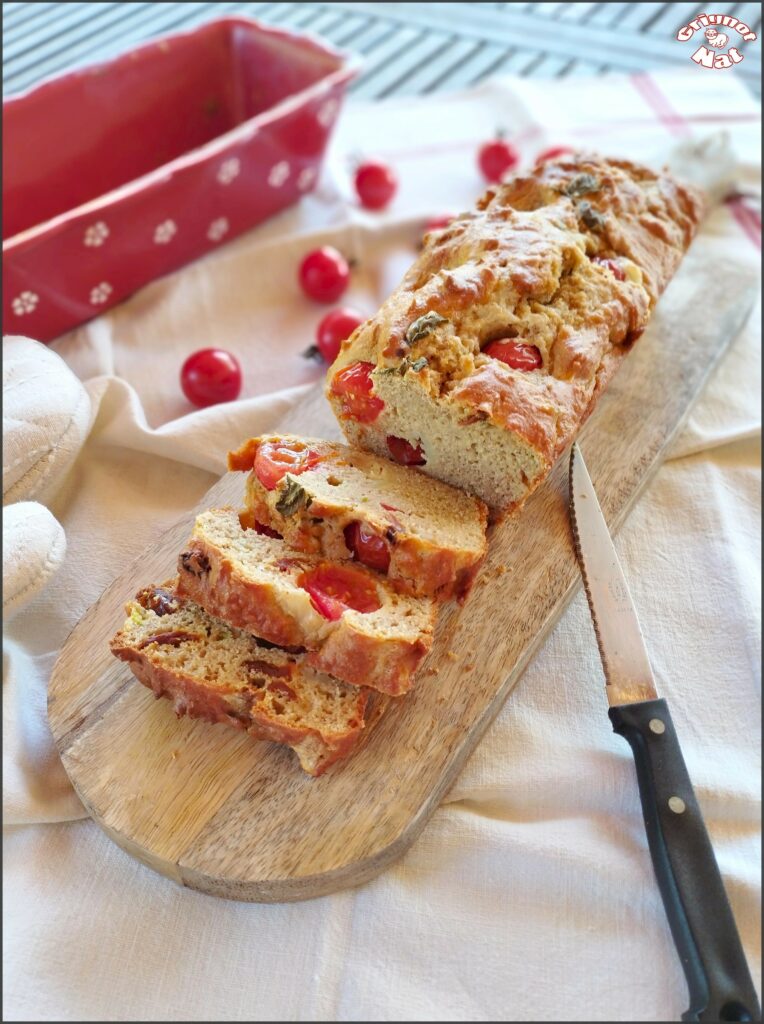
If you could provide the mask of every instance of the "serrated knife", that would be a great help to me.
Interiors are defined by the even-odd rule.
[[[666,701],[658,697],[652,670],[630,593],[581,452],[575,443],[571,451],[569,480],[571,518],[575,543],[605,675],[610,717],[614,731],[628,740],[633,752],[649,848],[668,920],[688,985],[691,1006],[681,1017],[686,1021],[761,1021],[761,1012],[740,939],[705,825],[688,775]]]

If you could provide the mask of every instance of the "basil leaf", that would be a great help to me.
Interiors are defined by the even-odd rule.
[[[289,474],[285,475],[285,485],[275,507],[277,512],[286,517],[295,514],[303,505],[310,506],[311,500],[304,488],[300,485],[296,479]]]
[[[588,201],[582,201],[577,205],[578,215],[587,227],[596,231],[604,227],[606,222],[604,217],[600,212],[593,208]]]
[[[428,359],[422,356],[412,361],[410,357],[406,356],[397,367],[388,372],[396,372],[403,377],[409,369],[418,372],[428,366]]]
[[[592,175],[587,173],[583,173],[570,180],[564,190],[565,194],[571,197],[579,196],[599,191],[601,187],[600,182]]]
[[[441,324],[448,322],[447,318],[443,317],[435,311],[430,311],[417,319],[411,323],[406,333],[406,340],[410,345],[421,338],[425,336]]]

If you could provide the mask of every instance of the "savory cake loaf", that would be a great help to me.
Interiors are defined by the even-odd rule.
[[[294,750],[304,771],[317,776],[335,761],[348,755],[361,739],[365,725],[383,711],[385,698],[370,690],[347,685],[327,677],[306,664],[306,657],[269,645],[206,614],[199,606],[178,596],[173,581],[144,588],[126,608],[128,619],[109,645],[115,656],[127,662],[138,680],[154,692],[173,701],[176,715],[226,723],[257,738],[287,745]]]
[[[252,438],[227,457],[230,470],[250,471],[246,488],[247,525],[261,532],[275,533],[299,551],[321,554],[331,560],[353,559],[385,575],[400,589],[415,595],[433,596],[441,600],[465,597],[486,552],[487,509],[481,500],[392,461],[335,442],[284,435]]]
[[[308,651],[305,663],[354,685],[367,686],[396,696],[410,689],[412,675],[431,646],[437,606],[433,600],[399,593],[386,578],[352,562],[336,563],[326,561],[322,556],[293,551],[282,539],[265,536],[242,526],[234,509],[213,509],[199,515],[186,549],[178,560],[178,594],[201,605],[209,614],[276,644]]]
[[[544,477],[592,409],[595,400],[645,326],[656,301],[677,268],[703,213],[700,194],[671,178],[630,162],[577,154],[547,163],[488,190],[474,211],[459,216],[445,228],[427,235],[422,253],[380,311],[351,334],[328,373],[327,394],[346,436],[355,445],[420,466],[425,472],[479,496],[498,514],[519,506]]]

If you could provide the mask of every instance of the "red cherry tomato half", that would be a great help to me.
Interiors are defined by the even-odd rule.
[[[488,355],[502,362],[515,369],[523,371],[532,371],[542,366],[542,358],[539,350],[536,346],[522,343],[509,339],[497,339],[485,347],[484,352]]]
[[[253,466],[255,475],[260,483],[269,491],[274,489],[287,473],[298,475],[316,465],[320,461],[321,455],[310,449],[297,449],[284,442],[265,442],[258,447]]]
[[[354,181],[356,191],[362,205],[366,208],[374,210],[382,209],[388,205],[396,193],[398,186],[398,179],[396,174],[390,166],[380,161],[374,160],[369,160],[362,163],[356,170]]]
[[[383,573],[387,573],[390,563],[390,552],[388,543],[385,538],[375,533],[367,526],[357,521],[347,525],[344,530],[345,543],[357,560],[368,567]]]
[[[424,465],[426,462],[423,451],[420,445],[415,446],[403,438],[390,435],[386,439],[387,446],[393,459],[403,465],[413,466]]]
[[[188,400],[198,407],[205,407],[219,403],[235,400],[240,394],[242,382],[242,373],[240,364],[234,355],[226,350],[218,348],[205,348],[197,351],[186,359],[181,369],[180,380],[183,392]]]
[[[325,246],[307,253],[299,268],[299,280],[304,293],[317,302],[330,303],[338,300],[347,288],[350,277],[349,264],[339,251],[330,246]]]
[[[511,144],[498,138],[481,146],[478,152],[478,163],[481,171],[486,180],[493,183],[500,182],[506,173],[513,169],[519,163],[520,157],[519,151]]]
[[[613,259],[598,257],[592,257],[591,261],[606,268],[611,271],[618,281],[625,281],[625,273],[619,264]]]
[[[370,362],[354,362],[339,371],[332,380],[331,392],[340,397],[343,416],[364,423],[371,423],[377,418],[384,407],[384,402],[372,394],[373,388],[371,373],[375,367]]]
[[[332,565],[326,564],[305,572],[298,579],[298,585],[310,595],[312,605],[322,616],[335,622],[348,608],[364,613],[373,612],[381,606],[374,580],[363,571],[347,566]]]
[[[362,315],[348,307],[341,307],[327,313],[319,323],[316,336],[316,345],[325,361],[329,364],[333,363],[339,353],[342,344],[365,319]]]
[[[536,160],[537,165],[561,156],[572,154],[574,152],[572,148],[567,146],[557,146],[555,147],[551,147],[542,151],[537,155]]]

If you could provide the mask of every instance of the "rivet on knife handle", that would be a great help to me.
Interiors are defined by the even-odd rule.
[[[649,848],[668,920],[689,988],[690,1006],[682,1019],[686,1021],[761,1021],[759,1004],[710,840],[688,775],[666,700],[658,699],[609,708],[613,729],[628,741],[633,750]]]

